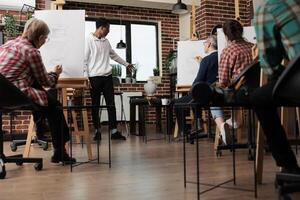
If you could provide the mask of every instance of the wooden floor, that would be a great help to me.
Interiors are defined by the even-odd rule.
[[[69,167],[50,163],[50,158],[53,151],[44,151],[38,147],[32,148],[31,156],[42,156],[44,159],[44,169],[38,172],[33,169],[32,164],[25,164],[20,167],[13,164],[6,164],[7,174],[6,179],[0,181],[0,200],[58,200],[62,199],[67,200],[91,200],[95,199],[108,200],[163,200],[167,199],[174,200],[192,200],[196,199],[196,185],[189,183],[185,189],[183,184],[182,143],[178,142],[167,143],[163,140],[153,140],[145,144],[140,137],[130,136],[126,142],[120,141],[113,141],[112,146],[112,167],[110,170],[107,164],[87,164],[76,167],[71,174]],[[238,188],[253,189],[253,163],[247,159],[247,150],[237,150],[237,184],[235,187],[231,182],[225,186],[235,188],[229,189],[219,188],[201,195],[201,199],[205,200],[226,199],[250,200],[255,199],[253,192],[235,190]],[[200,154],[201,170],[200,172],[201,182],[216,184],[232,178],[232,157],[230,151],[223,151],[223,155],[220,159],[216,157],[213,150],[213,142],[202,139],[200,145]],[[275,164],[270,155],[265,155],[264,179],[263,184],[259,186],[258,199],[271,200],[277,199],[277,194],[274,188],[274,178],[276,170]],[[187,144],[188,158],[188,179],[195,182],[195,145]],[[107,144],[107,134],[104,134],[104,139],[101,144],[100,152],[102,161],[107,161],[108,157]],[[86,157],[86,151],[79,145],[75,145],[74,150],[74,156],[80,161],[85,161]],[[5,143],[5,151],[8,156],[12,154],[9,147],[9,143]],[[159,134],[150,134],[151,138],[159,137]],[[17,152],[22,153],[24,147],[20,147]],[[206,186],[201,186],[201,191],[209,188]],[[294,195],[294,199],[300,199],[300,195]]]

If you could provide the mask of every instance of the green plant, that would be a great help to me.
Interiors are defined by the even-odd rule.
[[[164,67],[168,69],[171,67],[173,59],[177,58],[176,57],[176,51],[175,51],[172,49],[171,49],[168,54],[165,60]]]
[[[16,21],[13,15],[8,13],[4,15],[4,32],[5,36],[9,37],[13,37],[17,36],[17,35],[19,32],[18,27],[16,23]]]
[[[153,75],[155,76],[159,76],[160,73],[159,66],[155,66],[157,67],[153,68]]]
[[[133,69],[132,70],[132,78],[135,79],[136,79],[136,77],[139,66],[138,64],[135,64]]]
[[[122,68],[120,64],[111,64],[112,68],[112,76],[117,77],[121,77],[122,73]]]

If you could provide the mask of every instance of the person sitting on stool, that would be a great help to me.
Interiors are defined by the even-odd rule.
[[[287,137],[277,112],[277,108],[272,97],[272,91],[280,75],[284,69],[284,66],[280,63],[285,59],[292,60],[300,51],[300,5],[299,1],[293,0],[268,0],[256,9],[254,24],[256,33],[258,53],[260,64],[264,71],[268,76],[268,83],[265,85],[257,89],[251,96],[251,102],[255,107],[255,111],[267,140],[270,149],[277,165],[282,168],[282,172],[300,174],[300,169],[295,156],[287,139]]]
[[[208,55],[203,58],[197,56],[196,59],[201,62],[200,63],[198,72],[196,77],[194,81],[193,80],[193,85],[197,83],[198,82],[206,82],[209,84],[211,84],[217,81],[218,69],[218,62],[217,43],[217,39],[215,35],[212,35],[208,37],[204,43],[204,50]],[[180,122],[185,122],[185,118],[187,114],[188,112],[189,114],[189,109],[187,110],[182,111],[181,108],[175,108],[175,112],[178,124],[179,131],[183,130],[182,129],[182,123]],[[188,93],[188,94],[180,98],[175,100],[174,103],[187,103],[191,102],[193,98],[191,92]],[[213,108],[211,111],[213,116],[216,121],[217,122],[221,121],[221,118],[223,118],[223,114],[222,110]],[[193,139],[194,135],[191,135],[191,141],[189,142],[193,142]],[[182,117],[181,111],[184,113]]]
[[[41,113],[47,118],[49,123],[54,150],[54,154],[51,158],[51,162],[56,163],[63,162],[69,164],[77,161],[73,158],[71,159],[67,153],[65,148],[65,144],[69,139],[69,130],[61,108],[59,108],[61,104],[41,87],[54,87],[62,71],[62,66],[58,65],[54,68],[54,72],[47,73],[38,49],[47,41],[50,31],[48,26],[44,21],[33,18],[28,20],[25,26],[22,36],[8,42],[0,47],[0,73],[4,76],[25,94],[30,99],[35,103]]]

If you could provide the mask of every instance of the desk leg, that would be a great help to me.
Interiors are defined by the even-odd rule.
[[[167,124],[167,134],[169,142],[171,142],[171,136],[173,124],[173,111],[172,106],[168,105],[166,108],[166,114],[167,120],[166,118]]]
[[[131,103],[130,104],[130,134],[136,134],[136,105]]]
[[[156,106],[156,131],[157,133],[161,133],[162,131],[161,119],[162,107],[160,106]]]
[[[264,139],[262,131],[260,125],[259,121],[258,123],[257,128],[257,133],[256,150],[256,164],[257,178],[257,182],[260,184],[262,184],[263,174],[263,166],[264,148]]]
[[[147,137],[146,133],[145,124],[145,107],[146,106],[142,105],[137,106],[139,107],[139,123],[138,121],[139,126],[139,128],[138,126],[139,131],[138,135],[140,136],[144,136]],[[145,138],[146,140],[148,139],[146,138]]]

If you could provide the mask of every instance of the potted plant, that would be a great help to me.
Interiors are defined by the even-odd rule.
[[[159,76],[160,73],[159,66],[155,66],[157,67],[153,68],[153,75],[155,76]]]
[[[111,64],[112,68],[112,76],[115,77],[121,77],[122,73],[122,68],[120,64]]]
[[[177,52],[175,50],[171,49],[168,54],[165,60],[164,67],[167,69],[169,69],[170,73],[176,73],[176,60],[177,54],[176,56]]]
[[[132,83],[136,83],[136,77],[138,69],[138,64],[135,64],[133,69],[132,70]]]
[[[6,40],[13,37],[16,37],[19,32],[18,25],[17,27],[16,21],[13,15],[8,13],[4,15],[4,34],[6,38]]]

